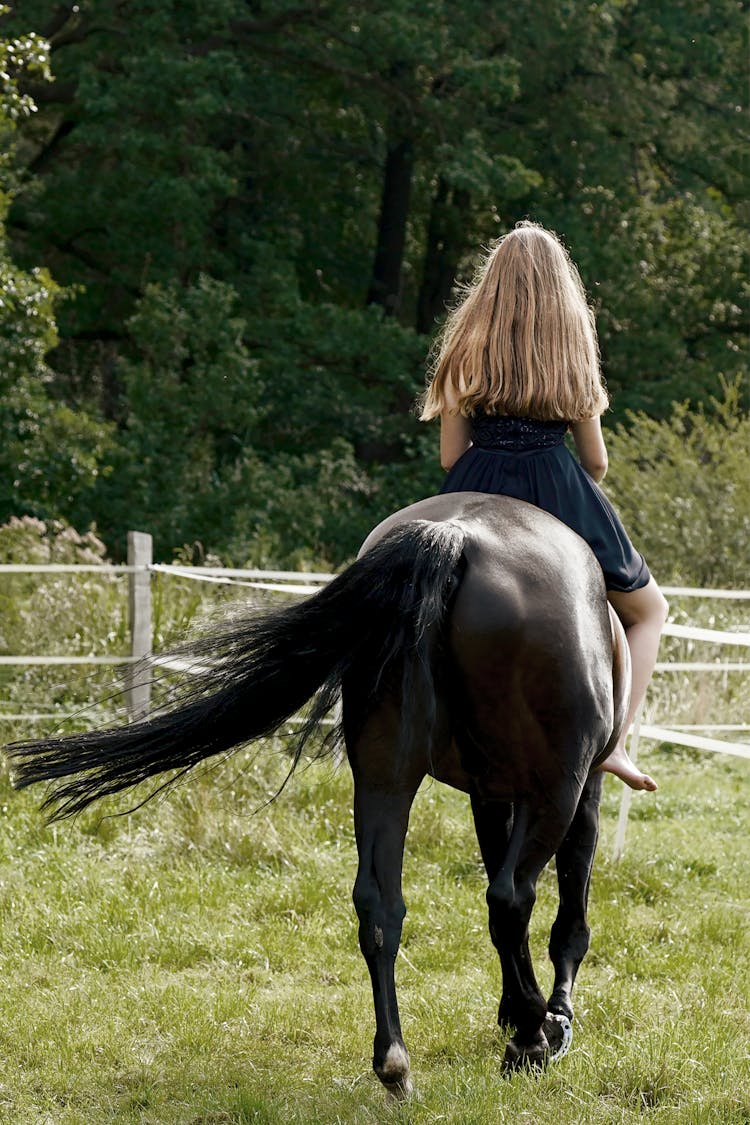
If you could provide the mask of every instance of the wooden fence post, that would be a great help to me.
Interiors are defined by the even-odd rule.
[[[624,784],[621,799],[612,857],[614,862],[618,862],[624,854],[626,831],[632,795],[632,790]],[[634,764],[636,764],[640,738],[640,731],[645,699],[637,709],[629,736],[628,753]]]
[[[144,661],[152,654],[152,614],[150,566],[153,558],[152,535],[129,530],[127,540],[128,545],[127,556],[128,566],[140,568],[129,574],[129,621],[131,636],[131,655],[135,660]],[[146,663],[132,664],[127,670],[127,689],[126,702],[131,721],[136,721],[148,715],[151,690],[151,669]]]

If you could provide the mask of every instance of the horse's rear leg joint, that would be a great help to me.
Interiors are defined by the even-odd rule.
[[[559,957],[565,956],[572,959],[578,964],[583,959],[588,951],[590,943],[590,928],[587,922],[582,919],[568,921],[558,917],[551,928],[549,947],[549,954],[553,962]]]
[[[493,881],[488,888],[486,894],[486,900],[490,912],[511,910],[515,897],[515,888],[512,875],[501,872]]]
[[[375,880],[357,880],[352,897],[360,924],[360,946],[365,956],[381,953],[395,957],[397,952],[406,908],[403,900],[398,899],[389,903],[385,902],[378,890]]]
[[[532,910],[536,900],[536,892],[533,883],[527,879],[516,883],[511,875],[501,872],[492,883],[486,893],[486,898],[491,917],[495,914],[508,922],[515,920],[527,920]]]

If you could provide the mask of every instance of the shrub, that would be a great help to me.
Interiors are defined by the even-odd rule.
[[[621,425],[606,437],[612,466],[606,486],[632,539],[661,583],[742,588],[750,586],[750,477],[747,460],[750,443],[750,415],[742,409],[739,384],[722,382],[723,398],[710,400],[710,407],[676,404],[670,419],[659,421],[640,413],[628,415],[628,427]]]

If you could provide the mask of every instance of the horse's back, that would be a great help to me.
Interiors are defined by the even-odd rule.
[[[467,570],[461,586],[471,583],[482,596],[460,601],[475,603],[479,619],[487,620],[486,614],[510,620],[523,616],[530,629],[536,621],[546,630],[552,618],[565,619],[569,628],[576,627],[579,632],[592,607],[602,626],[607,620],[604,583],[601,570],[587,544],[574,532],[556,518],[531,504],[510,497],[477,493],[449,493],[428,498],[394,513],[375,528],[364,542],[360,555],[395,528],[412,521],[449,522],[460,527],[464,533]]]

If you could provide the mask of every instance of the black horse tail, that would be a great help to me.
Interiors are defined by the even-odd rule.
[[[433,650],[452,590],[457,585],[465,535],[458,525],[418,520],[399,526],[315,595],[291,607],[247,616],[174,651],[191,671],[166,708],[141,721],[116,728],[10,745],[6,750],[13,767],[13,785],[19,789],[40,781],[68,780],[52,786],[42,805],[52,821],[72,816],[97,799],[128,789],[166,771],[177,771],[145,799],[170,786],[201,761],[216,755],[227,755],[248,741],[270,734],[316,695],[299,734],[289,773],[294,770],[307,739],[336,700],[343,676],[353,674],[360,684],[368,677],[370,706],[396,671],[402,676],[402,731],[417,717],[416,694],[422,723],[436,712]]]

